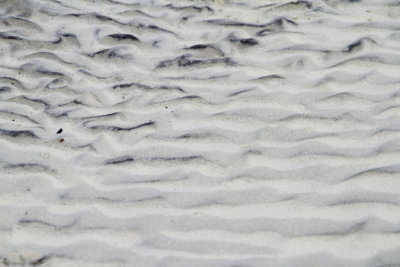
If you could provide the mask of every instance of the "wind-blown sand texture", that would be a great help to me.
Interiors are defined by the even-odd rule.
[[[400,266],[400,16],[400,2],[396,0],[237,1],[39,0],[0,0],[0,264],[12,266],[308,266]]]

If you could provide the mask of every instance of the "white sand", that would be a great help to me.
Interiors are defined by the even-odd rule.
[[[237,1],[19,0],[1,0],[0,8],[0,265],[13,266],[339,266],[400,266],[400,88],[400,3],[396,0]]]

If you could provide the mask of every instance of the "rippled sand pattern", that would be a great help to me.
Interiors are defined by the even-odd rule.
[[[0,265],[11,266],[272,266],[365,266],[400,267],[400,4],[397,0],[236,1],[19,0],[0,0]]]

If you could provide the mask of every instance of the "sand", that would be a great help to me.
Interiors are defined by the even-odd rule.
[[[1,0],[0,9],[0,265],[11,266],[294,266],[400,266],[400,88],[400,6],[397,0],[234,1],[44,0]]]

